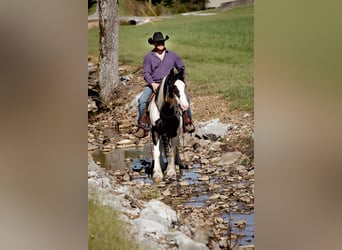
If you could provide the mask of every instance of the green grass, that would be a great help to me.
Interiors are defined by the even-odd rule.
[[[181,56],[186,66],[187,72],[186,80],[190,82],[189,92],[199,94],[210,93],[208,94],[219,93],[232,102],[231,108],[252,111],[254,107],[253,103],[254,77],[254,6],[249,6],[233,9],[228,11],[212,10],[205,11],[205,13],[216,13],[216,15],[206,16],[199,16],[187,15],[189,16],[176,15],[171,18],[158,21],[151,23],[138,26],[120,26],[119,37],[119,54],[120,62],[140,66],[142,65],[143,57],[152,47],[147,43],[147,39],[156,31],[161,31],[171,37],[166,43],[167,48],[174,51]],[[96,57],[98,49],[98,28],[89,30],[89,55]]]
[[[116,214],[112,209],[108,207],[100,206],[95,200],[89,199],[88,202],[88,249],[91,250],[124,250],[139,249],[135,243],[127,237],[123,227],[123,223],[118,219]]]
[[[229,98],[229,99],[234,102],[231,104],[231,109],[235,109],[253,110],[254,105],[253,100],[253,98],[249,98],[254,95],[254,85],[250,84],[241,84],[239,85],[233,85],[231,86],[223,93],[225,97]]]
[[[88,10],[88,15],[91,15],[95,13],[97,4],[95,1]]]

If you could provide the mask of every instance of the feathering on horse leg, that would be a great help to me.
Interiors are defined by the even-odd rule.
[[[169,163],[167,167],[166,173],[166,177],[170,179],[175,180],[177,179],[176,166],[175,167],[176,161],[176,157],[178,142],[178,136],[175,136],[177,137],[172,138],[171,143],[170,158]]]
[[[179,150],[177,147],[176,154],[175,164],[177,167],[177,164],[180,170],[183,169],[188,169],[188,166],[184,165],[181,159],[180,160],[180,155]]]
[[[154,164],[153,175],[153,179],[155,182],[159,182],[163,180],[163,175],[162,170],[160,164],[159,158],[160,156],[159,145],[159,141],[158,139],[156,144],[154,144],[153,156]]]

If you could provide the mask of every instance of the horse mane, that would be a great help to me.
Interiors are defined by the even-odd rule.
[[[165,83],[168,76],[167,76],[163,78],[162,82],[157,90],[155,100],[157,106],[159,110],[160,110],[163,104],[164,95],[165,89]]]
[[[159,88],[158,89],[156,93],[156,97],[155,101],[157,106],[159,110],[161,109],[163,105],[163,101],[165,98],[167,83],[171,80],[169,79],[174,77],[174,72],[173,67],[170,71],[169,75],[165,76],[162,81]]]

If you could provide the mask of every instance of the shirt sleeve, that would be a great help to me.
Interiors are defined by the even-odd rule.
[[[149,54],[144,57],[143,66],[143,75],[146,82],[150,85],[153,83],[152,72],[151,61],[151,57],[150,59]]]
[[[175,53],[175,65],[174,65],[179,73],[181,71],[183,72],[182,77],[184,79],[185,79],[186,71],[185,66],[181,58]]]

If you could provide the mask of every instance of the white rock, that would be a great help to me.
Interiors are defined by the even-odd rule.
[[[184,234],[178,231],[176,231],[173,235],[174,239],[175,239],[178,246],[178,249],[187,250],[206,250],[208,249],[205,244],[201,243],[198,243],[194,241],[190,238],[188,237]]]
[[[95,171],[88,171],[88,178],[91,177],[98,177],[98,173]]]
[[[250,115],[249,113],[245,113],[243,116],[243,118],[247,118],[251,116]]]
[[[214,134],[214,135],[223,137],[224,136],[228,133],[228,125],[221,123],[218,118],[216,119],[214,119],[207,122],[202,123],[198,123],[198,128],[196,134],[199,134],[197,135],[202,136],[208,134]]]
[[[219,151],[222,149],[220,147],[222,143],[220,142],[215,142],[210,146],[209,150],[214,151]]]
[[[143,234],[147,233],[150,234],[152,233],[157,236],[160,237],[168,233],[168,228],[163,225],[159,223],[148,219],[143,218],[139,218],[132,221],[132,222],[138,229],[139,227],[139,234],[143,235]]]
[[[154,221],[163,225],[166,227],[170,227],[172,223],[177,221],[177,216],[175,211],[165,204],[157,200],[151,200],[146,204],[146,208],[145,208],[141,211],[140,218]]]
[[[228,152],[222,155],[221,159],[219,163],[225,165],[230,165],[238,162],[240,159],[242,155],[242,153],[237,151],[233,152]]]
[[[117,143],[118,145],[131,144],[134,142],[128,139],[123,139],[125,140],[122,140]]]

